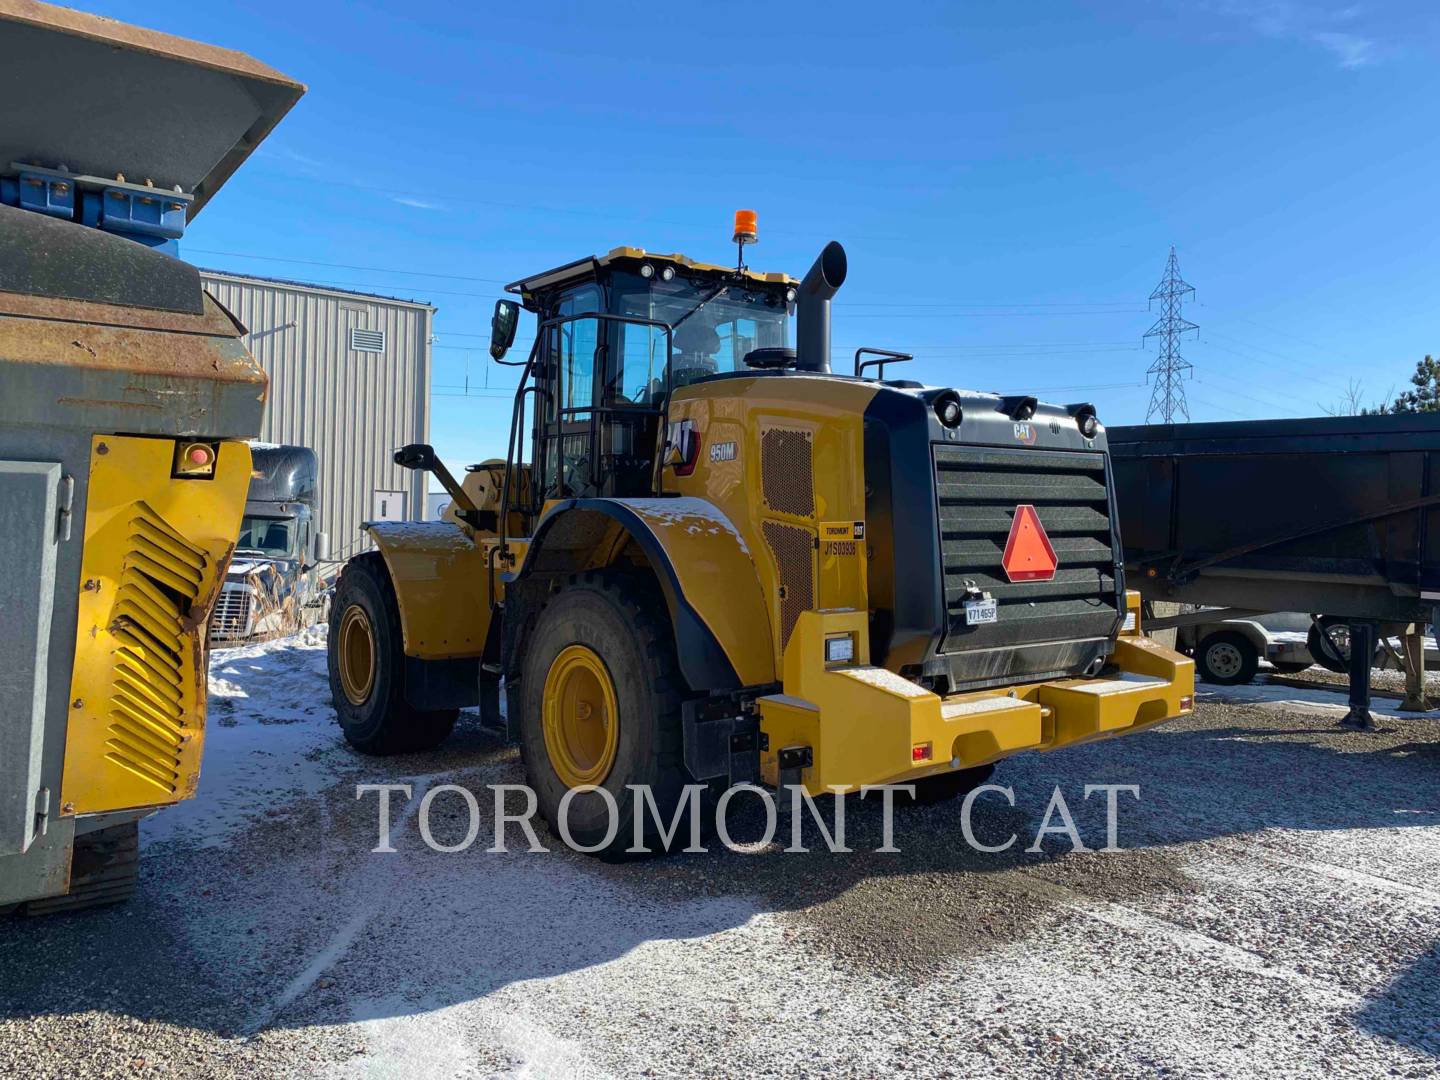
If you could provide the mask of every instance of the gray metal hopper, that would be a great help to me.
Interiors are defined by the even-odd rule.
[[[161,253],[303,93],[303,86],[240,54],[40,3],[0,0],[0,388],[0,648],[10,672],[0,684],[0,908],[24,902],[32,912],[122,900],[134,887],[137,819],[196,792],[205,724],[205,628],[235,543],[252,465],[247,441],[260,433],[268,380],[242,343],[243,329],[202,287],[195,268]]]
[[[0,0],[0,176],[19,176],[17,165],[31,165],[115,184],[121,175],[125,185],[182,194],[186,221],[194,217],[304,93],[304,86],[246,55],[73,10],[26,0]]]

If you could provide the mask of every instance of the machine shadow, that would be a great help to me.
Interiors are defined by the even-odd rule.
[[[1348,830],[1435,824],[1432,744],[1383,741],[1368,751],[1318,735],[1244,727],[1207,728],[1191,722],[1128,738],[1003,762],[993,782],[1014,790],[1016,806],[994,791],[977,800],[971,824],[978,840],[995,847],[1017,837],[1002,853],[975,852],[964,842],[961,803],[896,808],[892,852],[885,852],[881,805],[845,800],[847,854],[827,851],[818,825],[802,816],[803,853],[736,853],[711,842],[711,851],[610,865],[565,850],[540,827],[550,853],[529,853],[512,825],[506,854],[489,854],[494,824],[486,784],[522,782],[516,756],[473,728],[462,728],[444,753],[389,759],[385,779],[466,785],[480,795],[480,835],[464,854],[430,851],[396,808],[396,853],[376,855],[376,803],[357,800],[350,777],[260,823],[231,847],[173,851],[148,863],[138,900],[125,907],[0,926],[0,1016],[23,1017],[101,1010],[244,1038],[269,1028],[384,1021],[484,999],[511,984],[597,968],[657,941],[711,938],[770,915],[801,931],[817,961],[924,979],[941,966],[1014,942],[1071,908],[1195,890],[1176,845],[1269,829]],[[1059,787],[1088,848],[1105,844],[1104,798],[1084,799],[1085,784],[1138,784],[1142,797],[1120,796],[1119,852],[1072,853],[1067,837],[1047,836],[1039,851],[1029,851],[1053,791]],[[1434,956],[1419,961],[1356,1019],[1376,1032],[1413,1022],[1386,1002],[1436,991]],[[436,841],[455,844],[464,835],[469,816],[460,796],[437,798],[429,821]],[[762,832],[764,817],[751,805],[732,818],[736,840]],[[1412,1027],[1391,1036],[1434,1053],[1430,1035]],[[676,977],[706,980],[703,948]],[[903,891],[886,887],[900,876],[914,879]],[[790,824],[782,815],[779,837],[788,842]],[[833,809],[821,800],[827,826],[833,828]]]

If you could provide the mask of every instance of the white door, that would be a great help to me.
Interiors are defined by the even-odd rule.
[[[377,489],[373,492],[371,521],[403,521],[407,520],[406,507],[407,493],[402,491]]]

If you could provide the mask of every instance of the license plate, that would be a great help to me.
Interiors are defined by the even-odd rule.
[[[965,601],[964,605],[966,624],[973,625],[992,624],[998,621],[997,609],[999,605],[995,599]]]

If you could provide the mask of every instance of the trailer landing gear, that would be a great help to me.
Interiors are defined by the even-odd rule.
[[[1349,625],[1350,645],[1349,668],[1349,710],[1339,723],[1343,726],[1357,730],[1373,731],[1377,729],[1370,711],[1370,680],[1376,641],[1374,623],[1365,621],[1351,621]]]

